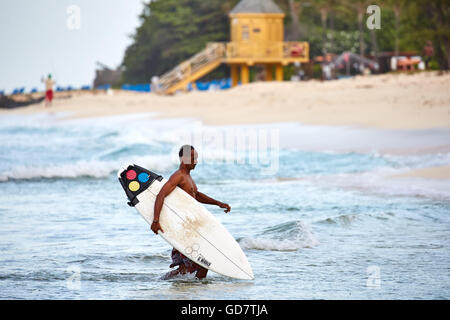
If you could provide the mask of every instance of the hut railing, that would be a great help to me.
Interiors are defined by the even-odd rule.
[[[226,58],[229,59],[291,59],[308,59],[309,55],[309,46],[308,42],[278,42],[262,44],[254,44],[238,42],[231,42],[226,44]]]

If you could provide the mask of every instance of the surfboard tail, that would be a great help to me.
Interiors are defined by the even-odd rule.
[[[147,189],[155,180],[161,181],[163,177],[134,164],[123,167],[118,172],[118,177],[119,181],[123,188],[129,200],[128,205],[135,206],[139,201],[137,198],[137,196]]]

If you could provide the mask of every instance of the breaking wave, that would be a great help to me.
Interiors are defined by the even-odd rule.
[[[164,172],[176,165],[168,160],[166,156],[155,156],[153,157],[144,157],[134,158],[128,161],[124,160],[108,161],[94,160],[88,161],[84,160],[72,163],[61,165],[24,166],[18,166],[6,171],[0,173],[0,182],[4,182],[12,180],[56,179],[96,178],[105,178],[112,174],[117,172],[122,166],[130,163],[134,163],[158,172]]]
[[[296,251],[302,248],[312,248],[318,246],[320,243],[312,231],[311,227],[307,224],[301,221],[292,221],[267,228],[257,236],[253,237],[246,237],[238,239],[238,241],[243,249],[249,249],[273,251]]]

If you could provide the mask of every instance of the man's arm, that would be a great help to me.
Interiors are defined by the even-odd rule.
[[[156,198],[154,206],[154,217],[153,222],[151,226],[151,229],[156,235],[159,229],[164,232],[161,227],[159,223],[159,219],[162,207],[165,197],[169,195],[176,187],[182,180],[182,176],[178,173],[174,173],[169,179],[161,189]]]
[[[202,203],[207,204],[216,205],[222,208],[225,208],[224,212],[226,213],[230,211],[231,209],[229,205],[216,200],[198,191],[197,190],[196,196],[196,200]]]

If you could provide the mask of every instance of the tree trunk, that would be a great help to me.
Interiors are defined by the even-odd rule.
[[[292,21],[291,41],[292,40],[297,41],[299,40],[300,32],[299,16],[300,10],[300,3],[299,3],[294,0],[290,0],[288,1],[289,5],[290,14]]]
[[[358,6],[358,23],[359,33],[360,51],[360,56],[363,57],[364,53],[364,48],[363,29],[363,11],[361,10],[361,6]]]
[[[449,70],[450,68],[450,41],[447,36],[443,36],[439,38],[442,42],[444,49],[442,53],[443,57],[442,61],[440,64],[440,69],[443,70]]]
[[[445,46],[446,47],[447,63],[446,70],[449,70],[450,68],[450,41],[447,39]]]
[[[330,35],[331,35],[330,40],[330,51],[333,53],[337,53],[335,52],[334,41],[334,31],[335,19],[335,15],[334,11],[331,11],[330,14],[330,23],[329,28],[331,32]]]
[[[378,52],[378,48],[376,32],[374,29],[371,29],[370,31],[371,35],[372,49],[373,54],[378,64],[378,55],[377,57]]]
[[[441,34],[438,38],[439,40],[438,45],[441,49],[441,42],[442,44],[443,50],[438,50],[441,51],[442,58],[438,57],[440,61],[439,64],[441,70],[450,70],[450,38],[445,34]],[[431,11],[435,11],[431,14],[436,14],[438,23],[439,23],[438,28],[443,27],[448,30],[448,7],[446,7],[446,3],[439,3],[437,2],[433,5],[429,4],[427,7]],[[447,12],[447,17],[445,13],[445,12]]]
[[[324,55],[326,55],[327,51],[326,47],[327,39],[327,24],[328,8],[326,7],[322,7],[320,10],[321,15],[321,19],[323,31],[323,48],[322,50]]]
[[[398,34],[399,28],[400,10],[399,6],[395,5],[394,5],[393,9],[395,17],[395,56],[398,57],[399,53],[399,38]]]

